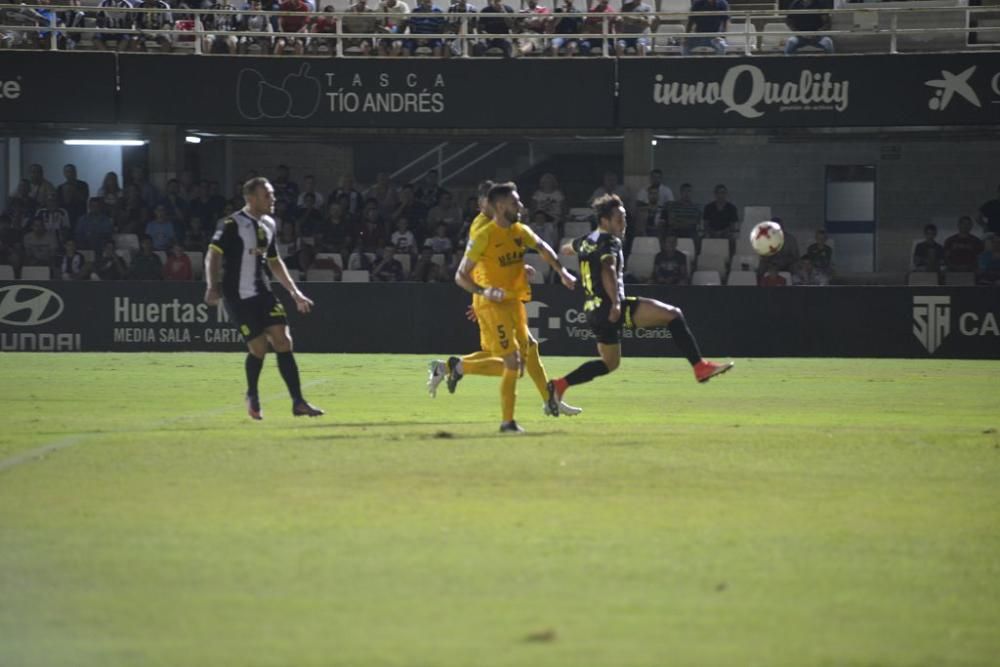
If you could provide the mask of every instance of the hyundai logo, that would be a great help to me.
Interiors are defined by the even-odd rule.
[[[34,326],[44,324],[56,319],[63,312],[64,306],[62,298],[54,292],[46,288],[32,285],[15,285],[0,288],[0,323],[15,326]]]

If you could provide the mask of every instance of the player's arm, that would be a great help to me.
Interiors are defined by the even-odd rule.
[[[217,305],[222,296],[221,291],[222,259],[226,250],[232,243],[237,234],[235,222],[230,218],[225,220],[212,236],[205,257],[205,267],[206,289],[204,300],[208,305]]]
[[[285,289],[290,293],[296,304],[298,311],[302,313],[309,313],[314,302],[303,294],[299,289],[288,271],[286,266],[280,256],[268,257],[269,265],[274,276]]]
[[[611,305],[609,315],[609,322],[615,322],[621,317],[621,307],[615,263],[615,258],[609,254],[602,257],[601,279],[604,290],[611,300]]]
[[[560,254],[566,256],[572,256],[578,254],[572,242],[561,245]]]
[[[525,226],[523,228],[526,233],[527,246],[535,248],[544,261],[558,274],[564,286],[571,290],[575,288],[576,278],[560,262],[558,257],[554,251],[548,243],[539,237],[529,227]]]
[[[463,258],[455,274],[455,281],[458,286],[472,294],[478,294],[483,296],[489,300],[495,302],[501,302],[506,294],[502,288],[478,285],[471,277],[476,262],[470,258],[468,252]]]

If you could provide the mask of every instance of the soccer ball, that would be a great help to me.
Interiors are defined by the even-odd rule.
[[[750,234],[750,241],[752,246],[757,253],[763,256],[770,256],[775,254],[780,251],[783,246],[784,240],[784,235],[781,227],[778,223],[771,221],[764,221],[755,225]]]

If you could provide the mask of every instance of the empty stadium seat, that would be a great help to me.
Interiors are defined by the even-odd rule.
[[[193,279],[200,280],[204,277],[204,253],[200,251],[188,251],[185,253],[189,258],[191,263]]]
[[[322,269],[310,268],[306,274],[306,282],[333,282],[336,278],[336,272],[332,269]]]
[[[755,253],[744,255],[733,255],[730,266],[733,270],[754,271],[758,268],[760,259],[759,255]]]
[[[975,286],[975,275],[971,272],[947,272],[944,277],[944,284],[948,286]]]
[[[788,34],[780,34],[790,32],[788,26],[783,23],[765,23],[760,39],[760,50],[763,52],[782,52],[788,37]]]
[[[722,284],[719,272],[715,271],[699,271],[694,272],[691,279],[691,284],[698,286],[716,286]]]
[[[407,253],[398,253],[393,256],[396,261],[400,262],[403,268],[404,273],[407,277],[410,273],[411,269],[411,265],[412,257]]]
[[[567,220],[571,222],[590,222],[594,215],[593,210],[589,207],[574,207],[576,208],[569,208]]]
[[[727,278],[726,284],[730,286],[755,286],[758,284],[756,272],[752,271],[739,270],[735,270],[730,272]]]
[[[567,222],[564,227],[564,236],[575,238],[589,234],[591,230],[591,226],[590,222]]]
[[[626,273],[630,273],[638,282],[645,282],[649,280],[653,272],[655,261],[655,255],[648,253],[640,253],[634,252],[630,254],[626,263]]]
[[[370,276],[368,271],[360,270],[345,270],[342,275],[342,282],[349,283],[363,283],[370,282]]]
[[[162,264],[165,264],[167,259],[167,255],[166,251],[154,251],[154,254],[159,257],[160,260]]]
[[[116,248],[129,250],[134,252],[138,252],[140,248],[140,244],[138,236],[135,234],[113,234],[112,237]]]
[[[656,32],[653,38],[653,49],[655,53],[678,53],[681,49],[681,43],[683,36],[686,32],[685,25],[681,23],[661,23],[657,28]]]
[[[725,274],[727,267],[727,258],[719,255],[711,254],[705,254],[704,252],[698,257],[697,266],[699,271],[715,271],[721,274]]]
[[[757,50],[757,38],[755,26],[751,23],[735,22],[730,22],[729,31],[724,35],[727,43],[726,53],[740,53],[753,52]]]
[[[5,280],[9,281],[15,279],[15,276],[13,266],[9,265],[0,265],[0,280]]]
[[[34,280],[37,281],[46,281],[51,279],[51,271],[49,267],[41,266],[27,266],[22,268],[21,275],[21,280],[28,281]]]
[[[907,284],[911,286],[935,286],[939,285],[939,277],[937,273],[931,272],[911,272],[908,277]]]
[[[637,253],[650,254],[654,255],[660,252],[660,242],[658,238],[654,236],[642,236],[634,238],[631,250],[633,254]]]
[[[325,260],[333,262],[339,268],[343,271],[343,256],[339,253],[316,253],[316,260]]]

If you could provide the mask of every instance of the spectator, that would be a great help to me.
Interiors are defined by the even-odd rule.
[[[398,192],[396,187],[391,181],[387,172],[379,172],[376,177],[376,181],[365,193],[366,198],[374,198],[378,205],[380,214],[384,217],[389,217],[398,202]]]
[[[433,254],[439,254],[450,255],[453,250],[453,244],[447,233],[447,229],[446,225],[442,223],[436,227],[435,234],[424,241],[424,247],[431,249]]]
[[[154,208],[160,197],[156,187],[148,181],[148,176],[144,167],[137,165],[132,168],[130,183],[138,189],[140,197],[145,206],[151,209]]]
[[[44,219],[46,229],[54,233],[61,243],[70,238],[72,229],[67,211],[59,205],[58,197],[54,192],[48,196],[45,208],[40,208],[36,211],[36,215],[40,216]]]
[[[294,207],[298,199],[300,190],[298,186],[295,182],[290,180],[290,172],[288,166],[280,163],[276,168],[276,176],[272,182],[275,194],[276,201],[285,201],[287,205]],[[257,172],[252,172],[247,175],[243,182],[257,176]],[[306,9],[297,11],[309,11],[306,5]]]
[[[811,257],[807,254],[801,258],[795,267],[795,271],[792,277],[793,281],[793,285],[808,286],[825,286],[829,284],[830,278],[829,273],[819,270],[813,263]]]
[[[30,222],[33,217],[38,205],[28,194],[30,184],[27,179],[22,179],[19,183],[13,195],[8,198],[6,212],[11,218],[12,225],[19,230],[30,227]]]
[[[810,270],[822,275],[825,279],[824,284],[828,284],[833,275],[833,260],[832,262],[833,249],[827,243],[827,235],[825,230],[820,229],[815,232],[815,242],[809,245],[806,251],[805,258],[809,260]]]
[[[347,196],[347,205],[345,208],[345,214],[349,216],[356,216],[360,215],[365,204],[365,200],[361,193],[356,189],[353,175],[348,174],[340,177],[338,187],[330,196],[329,202]]]
[[[640,223],[645,222],[647,230],[654,230],[661,224],[663,210],[675,198],[669,186],[663,183],[662,169],[656,168],[649,173],[649,185],[637,194],[636,203],[644,215],[640,215]]]
[[[75,225],[78,219],[87,211],[90,195],[89,185],[85,182],[78,179],[75,165],[69,164],[64,166],[63,173],[66,180],[57,188],[58,199],[61,206],[67,211],[71,225]]]
[[[379,5],[378,12],[392,15],[382,19],[382,30],[393,35],[402,35],[406,30],[406,15],[410,13],[410,6],[401,0],[383,0]],[[379,41],[379,51],[381,55],[396,57],[402,56],[404,43],[401,37],[395,37]]]
[[[166,192],[159,203],[165,207],[169,218],[182,224],[187,219],[189,207],[189,203],[181,195],[181,191],[180,182],[176,179],[170,179],[167,183],[166,188]]]
[[[363,221],[359,227],[355,237],[355,242],[353,248],[353,252],[365,253],[377,253],[387,245],[384,228],[378,215],[377,209],[367,209],[363,217]]]
[[[438,200],[433,208],[428,212],[427,221],[427,227],[428,231],[436,229],[439,224],[443,224],[447,226],[449,236],[455,237],[460,230],[463,221],[461,208],[455,203],[452,193],[446,190],[440,190]]]
[[[167,210],[165,206],[161,204],[156,207],[154,211],[155,218],[146,225],[145,230],[145,234],[149,236],[152,242],[154,250],[159,250],[164,251],[169,250],[176,241],[177,237],[173,221],[168,218]]]
[[[814,14],[787,14],[785,20],[789,30],[799,33],[814,33],[825,30],[829,30],[831,25],[831,18],[829,13],[818,13]],[[808,46],[819,48],[828,54],[834,53],[833,41],[829,36],[811,34],[807,36],[797,34],[789,37],[786,43],[784,53],[790,56],[803,47]],[[815,9],[828,11],[833,9],[833,0],[792,0],[787,10],[795,11]]]
[[[290,273],[295,272],[299,273],[294,277],[298,280],[306,280],[308,272],[311,268],[319,268],[316,264],[316,250],[311,244],[303,244],[299,249],[286,259],[286,265]]]
[[[133,183],[125,188],[123,195],[119,200],[114,212],[115,226],[121,233],[142,233],[149,212],[141,197],[139,189]]]
[[[410,223],[411,228],[422,229],[426,218],[426,210],[416,199],[413,185],[408,184],[402,187],[399,194],[399,202],[391,214],[391,219],[394,220],[401,218],[406,218]]]
[[[274,55],[283,55],[287,47],[291,48],[295,55],[303,55],[305,47],[305,34],[307,30],[308,16],[285,15],[278,18],[278,32],[285,33],[298,33],[294,36],[277,36],[274,41]],[[285,12],[307,13],[311,11],[309,5],[303,0],[284,0],[279,6],[278,11]],[[289,193],[292,197],[293,205],[296,198],[293,193]]]
[[[539,188],[531,195],[531,213],[543,212],[557,224],[562,221],[565,213],[565,196],[559,187],[559,183],[554,175],[550,173],[543,173],[539,180]]]
[[[9,265],[13,267],[15,275],[19,275],[23,259],[22,254],[19,249],[21,244],[21,235],[18,230],[14,229],[10,216],[6,214],[0,214],[0,265]]]
[[[163,273],[163,265],[158,255],[154,252],[152,238],[148,235],[142,235],[140,242],[140,251],[135,256],[132,261],[129,272],[129,278],[133,280],[161,280]]]
[[[102,247],[101,253],[96,257],[92,269],[101,281],[114,280],[122,280],[126,278],[128,273],[128,268],[124,261],[117,253],[113,241],[105,241]]]
[[[794,273],[797,264],[801,256],[797,239],[787,226],[783,225],[781,218],[775,217],[774,221],[782,225],[784,234],[784,242],[781,249],[775,254],[767,257],[763,257],[758,268],[758,276],[766,273],[768,269],[772,267],[778,272],[785,272]]]
[[[668,202],[666,209],[666,229],[668,233],[677,237],[694,239],[697,245],[698,239],[698,228],[702,217],[703,209],[692,200],[692,186],[688,183],[683,183],[680,188],[678,200]]]
[[[73,28],[81,28],[85,27],[85,20],[87,16],[83,11],[76,9],[72,9],[59,12],[58,23],[68,30],[66,31],[64,39],[60,40],[59,47],[61,49],[72,50],[76,48],[81,37],[87,33],[83,32],[70,32],[68,29]],[[74,7],[81,7],[81,0],[67,0],[64,4]],[[80,214],[82,215],[83,211],[86,207],[86,202],[89,197],[89,192],[88,197],[84,198]]]
[[[774,265],[769,265],[758,281],[759,286],[763,287],[786,286],[787,282],[786,278],[780,275],[776,266]]]
[[[655,256],[652,278],[653,284],[670,285],[685,285],[688,284],[687,255],[677,249],[677,237],[667,234],[661,241],[661,251]]]
[[[44,204],[57,194],[56,190],[52,183],[44,178],[44,172],[42,166],[38,164],[31,164],[29,168],[28,186],[26,194],[34,203],[36,207]]]
[[[984,203],[979,210],[979,223],[985,233],[997,235],[1000,234],[1000,185],[997,188],[997,197]]]
[[[59,249],[59,244],[55,234],[46,229],[43,217],[36,215],[32,221],[31,230],[23,237],[22,244],[24,251],[24,264],[30,266],[51,266]]]
[[[345,34],[372,34],[384,31],[381,24],[380,20],[370,16],[372,10],[367,7],[367,0],[358,0],[346,10],[351,16],[344,17],[342,29]],[[374,47],[374,42],[370,36],[358,39],[350,39],[344,41],[345,48],[356,49],[364,56],[370,55]]]
[[[297,221],[289,211],[289,203],[284,200],[280,200],[275,203],[275,208],[272,217],[275,221],[276,231],[279,232],[285,226],[294,226]]]
[[[162,11],[152,12],[137,12],[134,16],[135,28],[141,32],[135,43],[139,50],[146,51],[146,40],[154,40],[165,53],[172,50],[173,40],[169,33],[160,32],[174,28],[174,20],[168,4],[162,0],[144,0],[137,6],[143,9],[157,9]]]
[[[128,0],[102,0],[99,5],[102,10],[96,14],[96,25],[99,31],[94,34],[92,40],[95,49],[102,51],[108,50],[127,51],[132,50],[135,45],[135,36],[131,34],[119,33],[100,32],[101,29],[116,29],[130,30],[134,28],[134,15],[131,11],[134,5]]]
[[[323,16],[311,18],[308,27],[308,31],[314,35],[335,35],[337,32],[337,19],[332,15],[336,12],[332,5],[328,5],[323,8]],[[320,48],[324,48],[328,49],[331,55],[335,55],[336,39],[332,37],[316,37],[307,39],[307,50],[311,53],[318,53]]]
[[[304,193],[302,196],[304,205],[300,210],[300,215],[295,223],[295,227],[297,235],[310,236],[317,234],[323,223],[323,216],[319,209],[315,206],[314,195],[311,193]],[[334,203],[341,217],[343,215],[338,204]]]
[[[208,244],[208,237],[204,227],[203,218],[193,216],[189,221],[188,228],[184,238],[184,248],[189,251],[200,252],[205,252]]]
[[[221,195],[219,181],[210,180],[208,183],[209,203],[208,204],[210,213],[207,217],[203,217],[203,222],[216,219],[222,216],[224,208],[226,204],[226,199]]]
[[[709,238],[722,238],[734,240],[739,230],[739,215],[735,206],[727,200],[728,191],[725,185],[719,184],[714,188],[714,200],[706,205],[703,210],[702,216],[704,223],[704,237]]]
[[[609,194],[617,195],[625,202],[631,202],[627,190],[623,184],[619,183],[617,173],[610,171],[604,173],[602,185],[595,189],[588,201],[590,203],[603,196]]]
[[[552,217],[548,215],[545,211],[538,210],[531,216],[530,226],[533,231],[553,248],[559,248],[559,238],[558,227]]]
[[[630,35],[630,37],[619,39],[616,43],[616,52],[619,57],[623,56],[633,51],[640,56],[646,56],[651,50],[650,30],[655,21],[652,7],[641,0],[623,0],[621,11],[622,15],[618,29],[619,33]]]
[[[188,213],[191,218],[199,218],[202,220],[214,220],[218,218],[221,212],[214,209],[214,204],[208,194],[208,182],[203,180],[200,184],[196,184],[193,189],[193,195],[188,205]]]
[[[507,37],[495,37],[499,35],[510,35],[512,31],[514,9],[504,4],[502,0],[489,0],[488,4],[480,11],[480,16],[478,27],[480,34],[494,35],[476,45],[476,55],[482,56],[486,55],[488,51],[496,49],[502,52],[504,57],[509,58],[513,56],[511,40]]]
[[[122,189],[119,184],[118,175],[114,172],[107,172],[97,193],[99,197],[103,198],[105,205],[109,211],[113,210],[123,195]]]
[[[394,257],[395,249],[392,245],[383,248],[380,260],[376,263],[371,272],[372,279],[377,282],[400,282],[404,280],[403,265]],[[425,2],[428,0],[420,0]]]
[[[729,5],[727,0],[695,0],[692,4],[686,27],[686,33],[724,33],[729,31],[729,15],[698,15],[703,12],[729,12]],[[713,49],[719,55],[724,55],[728,44],[722,36],[706,36],[686,37],[683,42],[682,54],[686,56],[691,55],[695,48],[705,47]]]
[[[418,5],[414,8],[406,22],[410,34],[415,35],[422,34],[443,35],[446,30],[446,24],[443,13],[440,9],[433,5],[431,0],[418,0]],[[408,39],[404,45],[404,50],[407,55],[415,55],[418,49],[429,49],[432,57],[440,57],[448,55],[449,50],[445,46],[443,38],[431,38],[427,39]]]
[[[936,241],[937,227],[933,224],[926,224],[923,230],[924,240],[914,246],[912,261],[913,270],[921,272],[939,272],[942,268],[941,262],[944,256],[944,247]]]
[[[104,212],[104,202],[99,196],[90,199],[88,212],[79,219],[74,230],[74,235],[78,248],[97,251],[102,248],[105,242],[113,237],[114,229],[112,219]]]
[[[644,192],[640,192],[637,196],[637,214],[633,217],[634,223],[631,227],[636,236],[655,235],[659,233],[659,229],[663,223],[664,210],[658,206],[658,190],[650,185]]]
[[[169,281],[188,281],[193,280],[193,274],[191,262],[183,247],[180,243],[175,243],[168,254],[167,259],[163,266],[163,279]]]
[[[979,255],[976,279],[978,284],[993,286],[1000,286],[1000,235],[994,234],[988,237],[989,244],[987,249]]]
[[[464,0],[458,0],[449,7],[447,14],[454,16],[449,19],[449,31],[456,34],[469,35],[474,34],[478,26],[476,15],[480,12],[475,5]],[[451,40],[447,46],[451,55],[460,56],[466,53],[463,49],[463,42],[456,40]]]
[[[542,5],[536,0],[528,0],[528,7],[519,13],[525,17],[520,20],[520,32],[526,36],[518,39],[518,51],[521,56],[526,56],[532,53],[543,53],[545,49],[545,41],[543,35],[549,22],[550,10]]]
[[[397,253],[405,253],[413,255],[417,255],[417,246],[415,237],[408,227],[408,222],[406,218],[400,218],[396,220],[396,228],[390,236],[390,243],[395,249]]]
[[[239,29],[240,17],[235,7],[222,0],[211,4],[210,9],[225,13],[211,14],[206,14],[201,17],[204,30],[209,31],[205,36],[203,42],[203,53],[230,54],[236,54],[238,50],[238,37],[236,33]]]
[[[239,32],[272,33],[274,28],[267,15],[262,12],[262,0],[250,0],[247,12],[240,15],[239,22]],[[238,52],[245,55],[251,47],[257,47],[264,53],[272,52],[273,45],[273,38],[257,35],[240,35],[238,41]]]
[[[547,32],[557,35],[579,35],[582,30],[583,17],[577,15],[582,13],[574,7],[574,0],[564,0],[563,7],[554,9],[554,14],[563,16],[556,16],[550,20]],[[573,56],[580,52],[582,45],[578,38],[556,36],[551,39],[551,56],[558,57],[561,53],[566,56]]]
[[[982,240],[972,234],[973,222],[970,216],[961,216],[958,222],[958,233],[945,240],[944,247],[944,261],[946,270],[950,272],[972,272],[976,270],[979,256],[984,252],[984,245]]]
[[[421,282],[440,282],[444,279],[443,272],[440,266],[433,262],[433,250],[429,247],[424,247],[421,251],[419,258],[414,264],[410,277],[410,281]]]
[[[316,189],[314,176],[310,175],[306,175],[303,179],[303,186],[297,200],[297,205],[299,209],[308,208],[323,209],[323,205],[325,201],[324,196]],[[305,198],[307,194],[311,194],[313,198],[311,206],[307,205]]]
[[[351,225],[345,216],[342,204],[338,202],[334,202],[327,207],[328,215],[319,228],[319,245],[326,252],[344,253],[347,249],[352,235]]]
[[[616,28],[618,20],[610,16],[606,17],[598,16],[589,16],[584,18],[581,32],[586,35],[595,35],[595,37],[587,37],[581,46],[586,51],[594,55],[602,55],[605,40],[599,37],[606,32],[610,34]],[[596,0],[595,4],[590,7],[588,12],[612,15],[615,13],[608,0]],[[613,41],[610,46],[614,47]],[[608,25],[605,31],[605,24]]]
[[[77,281],[89,278],[89,268],[83,254],[77,250],[75,241],[72,239],[67,239],[63,245],[63,254],[57,259],[58,273],[61,280],[70,281]]]

